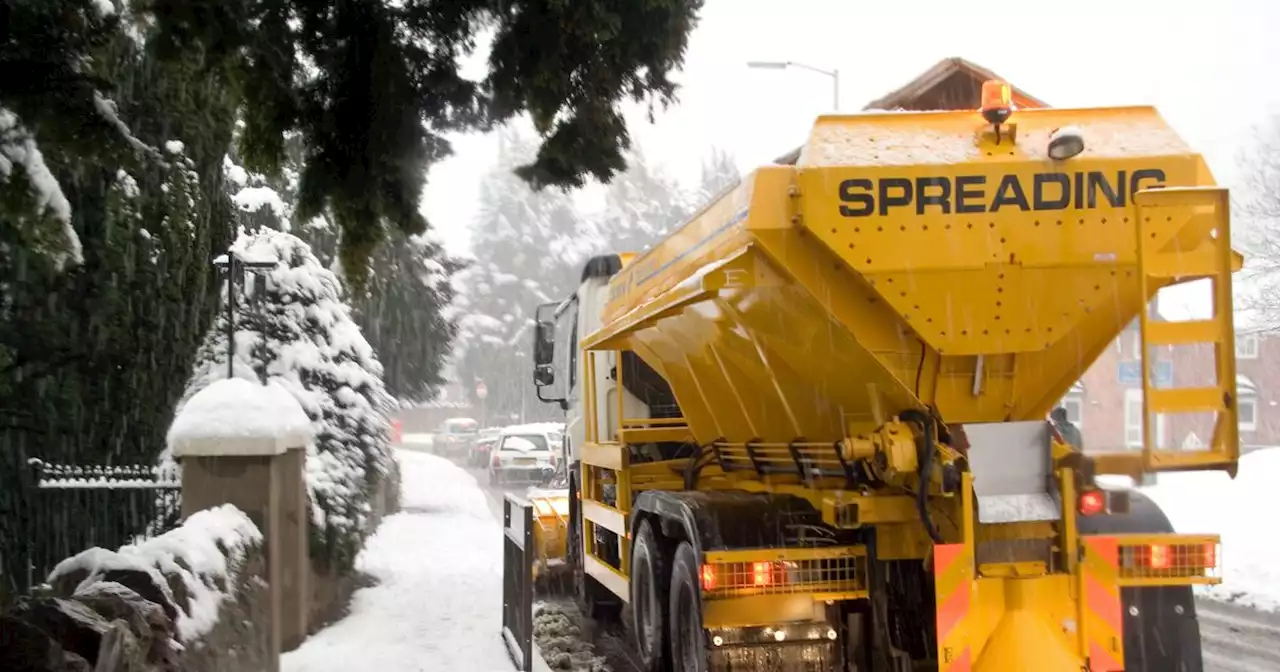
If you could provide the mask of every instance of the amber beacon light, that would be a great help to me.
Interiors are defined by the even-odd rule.
[[[1013,111],[1011,89],[1008,83],[1000,80],[988,80],[983,83],[981,93],[981,105],[980,112],[987,121],[993,124],[1001,124],[1008,120]]]

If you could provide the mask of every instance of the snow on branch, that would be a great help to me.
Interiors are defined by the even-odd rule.
[[[67,262],[78,264],[83,262],[81,243],[71,223],[71,207],[58,182],[47,166],[34,138],[21,124],[17,115],[0,106],[0,181],[7,182],[15,178],[27,180],[29,190],[35,201],[35,211],[38,216],[49,217],[60,224],[63,243],[60,250],[53,255],[56,262],[61,266]]]

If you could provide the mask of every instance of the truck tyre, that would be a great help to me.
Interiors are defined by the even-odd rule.
[[[701,603],[701,592],[699,580],[699,561],[691,545],[687,542],[681,542],[675,552],[669,593],[668,630],[672,665],[670,669],[676,672],[708,672],[708,651],[705,633],[702,626]]]
[[[665,559],[649,522],[645,519],[638,527],[632,551],[630,585],[633,632],[636,648],[639,654],[642,672],[661,672],[669,667],[665,665],[666,649],[665,612],[667,608],[667,586],[669,579]]]

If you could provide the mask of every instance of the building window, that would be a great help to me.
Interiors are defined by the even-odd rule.
[[[1237,416],[1239,431],[1249,432],[1257,430],[1258,414],[1258,388],[1251,380],[1244,376],[1237,375]]]
[[[1140,388],[1125,389],[1124,414],[1124,441],[1126,447],[1143,447],[1143,434],[1142,415],[1144,411],[1143,392]]]
[[[1256,359],[1259,355],[1259,339],[1257,335],[1244,335],[1236,338],[1235,345],[1236,359]]]

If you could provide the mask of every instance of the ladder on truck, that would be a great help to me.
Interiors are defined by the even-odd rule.
[[[1158,290],[1173,283],[1207,279],[1212,284],[1212,313],[1208,317],[1185,321],[1154,321],[1146,307],[1138,313],[1142,349],[1142,449],[1139,456],[1130,455],[1125,469],[1115,470],[1132,474],[1189,470],[1223,470],[1235,476],[1239,454],[1237,386],[1231,276],[1239,261],[1230,244],[1228,190],[1220,187],[1171,187],[1139,191],[1134,198],[1137,220],[1137,262],[1141,296],[1144,301],[1153,300]],[[1197,346],[1212,352],[1214,381],[1189,387],[1156,386],[1153,376],[1155,359],[1153,349],[1162,346]],[[1204,450],[1155,445],[1160,439],[1153,430],[1152,415],[1159,414],[1166,418],[1211,413],[1214,417],[1211,438]],[[1175,217],[1186,219],[1170,238],[1162,241],[1152,229],[1176,221]]]

